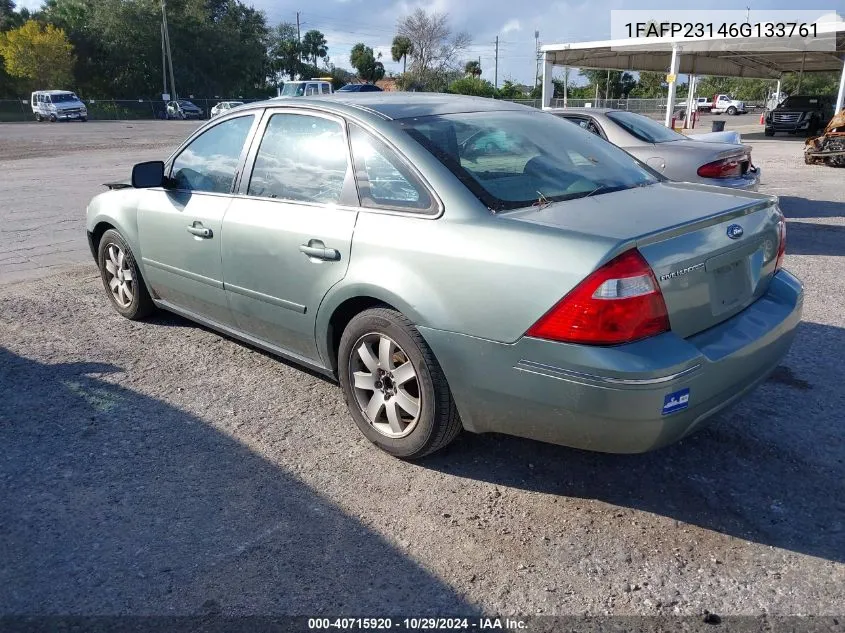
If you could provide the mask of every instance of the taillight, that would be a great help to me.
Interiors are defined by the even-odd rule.
[[[698,168],[697,173],[700,177],[713,178],[724,178],[737,177],[742,175],[742,161],[737,158],[728,158],[705,164]]]
[[[668,315],[663,297],[653,272],[638,250],[632,249],[618,256],[595,271],[571,291],[527,331],[527,336],[564,342],[599,345],[610,345],[630,342],[668,331],[670,327]]]
[[[775,268],[775,272],[779,271],[782,267],[786,249],[786,219],[782,216],[778,223],[779,244]]]

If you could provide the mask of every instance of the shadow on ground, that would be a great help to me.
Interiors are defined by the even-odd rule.
[[[791,356],[758,391],[738,405],[719,415],[711,426],[677,444],[652,453],[624,456],[585,452],[506,436],[464,434],[453,447],[426,460],[423,466],[450,474],[543,493],[596,500],[657,514],[739,538],[845,563],[845,430],[841,423],[841,386],[845,381],[845,371],[834,350],[845,350],[845,330],[805,322],[801,327],[795,346],[804,360],[796,363]],[[803,362],[815,362],[823,367],[808,381]],[[798,372],[791,365],[802,366]]]
[[[321,614],[367,615],[461,613],[475,612],[453,590],[372,531],[321,498],[282,469],[197,418],[167,404],[112,384],[103,378],[121,371],[117,366],[86,363],[43,365],[0,348],[0,539],[0,614]]]
[[[808,219],[845,218],[845,202],[823,201],[791,196],[779,196],[779,205],[788,219],[787,250],[789,254],[804,255],[845,256],[845,224],[829,224],[821,222],[803,222],[798,220]]]

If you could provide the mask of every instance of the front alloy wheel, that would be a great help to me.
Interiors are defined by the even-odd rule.
[[[154,310],[154,305],[139,270],[135,259],[127,244],[118,231],[110,229],[103,234],[98,247],[98,262],[103,283],[113,306],[122,316],[134,320],[144,318]]]

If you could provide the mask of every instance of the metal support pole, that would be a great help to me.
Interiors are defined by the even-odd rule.
[[[780,98],[781,90],[781,79],[780,76],[777,82],[775,100],[776,101],[775,106],[777,106],[779,102]]]
[[[494,74],[494,87],[498,90],[498,58],[499,38],[500,37],[496,36],[495,45],[495,51]]]
[[[553,85],[552,81],[553,63],[550,61],[548,52],[543,52],[543,59],[542,84],[542,108],[550,107],[553,94]]]
[[[675,101],[677,75],[679,67],[679,48],[677,43],[673,43],[671,61],[669,75],[672,80],[668,84],[668,93],[666,110],[664,124],[667,127],[671,127],[671,122]]]
[[[806,51],[802,56],[801,68],[800,69],[798,83],[796,91],[797,94],[800,94],[803,77],[804,68],[806,55]]]
[[[166,15],[166,5],[165,0],[161,0],[162,16],[162,26],[164,34],[166,50],[167,53],[170,79],[170,87],[172,91],[171,98],[174,101],[178,99],[174,76],[173,67],[172,53],[169,36],[169,32]]]
[[[690,74],[688,78],[688,94],[686,107],[685,128],[692,128],[693,113],[697,111],[697,105],[695,101],[695,94],[697,78],[695,74]]]
[[[563,107],[566,108],[568,104],[568,79],[569,69],[567,65],[564,70],[564,84],[563,103]]]
[[[842,110],[845,106],[845,59],[843,59],[843,68],[839,86],[837,98],[836,103],[835,112],[837,113]]]
[[[162,64],[162,75],[163,85],[162,94],[167,94],[167,72],[166,53],[165,42],[164,25],[162,21],[161,28],[161,42]]]

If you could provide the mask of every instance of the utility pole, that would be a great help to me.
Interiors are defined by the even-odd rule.
[[[166,4],[165,0],[161,0],[162,16],[162,29],[163,31],[169,70],[170,80],[170,87],[172,91],[171,100],[175,101],[178,97],[175,83],[172,59],[172,53],[170,44],[169,33],[166,15]]]
[[[606,80],[605,101],[605,107],[607,107],[607,102],[609,98],[609,87],[610,71],[608,68],[607,73]]]
[[[539,51],[539,30],[535,30],[535,61],[536,59],[535,68],[535,91],[538,85],[539,75],[539,66],[540,62]]]
[[[167,94],[167,71],[166,52],[165,43],[164,26],[163,21],[160,26],[161,38],[162,69],[162,76],[163,84],[162,94]]]
[[[495,51],[494,74],[494,87],[498,90],[498,52],[499,38],[497,34],[495,42]]]
[[[299,62],[302,62],[301,42],[300,25],[300,12],[297,12],[296,15],[297,28],[298,48]]]

